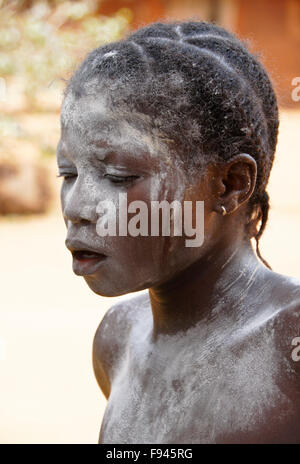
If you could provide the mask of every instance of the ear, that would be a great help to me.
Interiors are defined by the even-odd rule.
[[[220,166],[218,184],[219,182],[218,189],[220,193],[218,197],[215,210],[218,212],[222,212],[222,205],[226,208],[227,215],[235,211],[250,198],[255,188],[257,176],[257,165],[255,159],[248,154],[238,154],[226,162],[223,162]]]

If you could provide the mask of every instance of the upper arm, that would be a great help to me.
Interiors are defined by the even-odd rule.
[[[93,367],[96,379],[103,393],[108,400],[111,388],[111,384],[114,371],[117,367],[117,363],[121,351],[123,351],[125,340],[125,329],[128,325],[126,318],[126,309],[122,303],[118,303],[110,308],[105,314],[96,331],[93,342]]]
[[[96,331],[93,342],[93,349],[92,353],[93,365],[94,372],[97,382],[105,397],[108,399],[110,392],[110,382],[108,372],[108,368],[106,358],[106,347],[105,338],[102,333],[102,321]]]

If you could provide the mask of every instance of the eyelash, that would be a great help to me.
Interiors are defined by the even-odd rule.
[[[76,177],[77,175],[78,174],[73,174],[69,173],[71,174],[59,174],[55,177],[59,178],[62,177],[65,179],[63,180],[67,180],[73,177]]]
[[[118,176],[110,174],[105,174],[104,177],[105,178],[109,179],[110,181],[111,182],[115,184],[121,184],[136,180],[140,176],[133,176],[135,175],[129,176]],[[66,180],[70,179],[77,176],[76,174],[70,174],[72,173],[68,174],[59,174],[55,177],[63,177],[65,181]]]
[[[117,184],[121,184],[136,180],[140,176],[133,176],[135,175],[129,176],[118,176],[110,174],[106,174],[105,173],[104,178],[108,178],[110,181],[111,182]]]

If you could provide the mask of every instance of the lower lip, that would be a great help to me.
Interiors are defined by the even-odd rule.
[[[104,255],[99,255],[99,257],[93,258],[80,259],[80,260],[74,257],[73,258],[73,271],[76,275],[83,276],[93,274],[98,270],[105,261],[107,257]]]

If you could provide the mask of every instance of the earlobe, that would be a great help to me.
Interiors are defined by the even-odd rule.
[[[226,209],[223,204],[222,206],[221,204],[222,214],[224,217],[227,213]]]
[[[216,207],[215,206],[214,211],[222,215],[223,216],[227,215],[228,213],[226,207],[224,205],[220,205]]]

